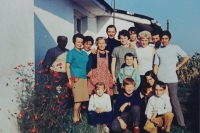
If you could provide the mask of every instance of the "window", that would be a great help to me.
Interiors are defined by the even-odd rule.
[[[82,26],[83,22],[82,18],[86,17],[78,11],[76,10],[74,10],[74,31],[75,35],[77,33],[82,33]]]

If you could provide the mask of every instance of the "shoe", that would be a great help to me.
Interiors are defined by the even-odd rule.
[[[77,125],[81,123],[83,121],[79,120],[75,122],[72,123],[76,125]]]
[[[140,133],[139,128],[140,127],[136,128],[135,126],[133,133]]]

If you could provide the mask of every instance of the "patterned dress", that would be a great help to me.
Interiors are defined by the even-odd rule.
[[[92,74],[88,81],[88,84],[89,94],[92,94],[92,92],[94,89],[96,83],[99,82],[103,82],[105,85],[105,89],[106,87],[107,94],[112,95],[113,95],[113,91],[112,86],[113,88],[113,83],[112,76],[109,70],[108,61],[108,55],[106,52],[106,58],[100,58],[100,55],[98,51],[97,56],[97,68],[93,69],[92,70]]]

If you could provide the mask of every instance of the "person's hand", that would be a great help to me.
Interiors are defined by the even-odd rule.
[[[179,70],[180,67],[178,66],[176,66],[176,71]]]
[[[97,113],[103,113],[104,111],[104,109],[99,107],[97,107],[96,110]]]
[[[119,121],[121,129],[126,130],[127,126],[127,124],[122,120],[124,119],[119,119]]]
[[[86,75],[89,77],[93,76],[92,75],[92,70]]]
[[[91,51],[91,53],[96,54],[97,53],[97,49],[96,48],[92,48]]]
[[[113,75],[113,84],[116,85],[117,81],[116,83],[116,79]]]
[[[128,105],[128,101],[127,103],[125,103],[120,107],[119,111],[122,112],[123,112]]]
[[[132,49],[134,49],[134,44],[130,43],[129,42],[129,47]]]
[[[69,80],[68,85],[69,88],[72,88],[72,82],[73,81]]]
[[[109,51],[107,50],[104,52],[109,53]]]

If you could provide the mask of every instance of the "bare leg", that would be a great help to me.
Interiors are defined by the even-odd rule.
[[[78,102],[74,104],[74,113],[73,122],[75,122],[79,121],[80,117],[79,115],[80,113],[80,108],[81,104],[82,103]]]

